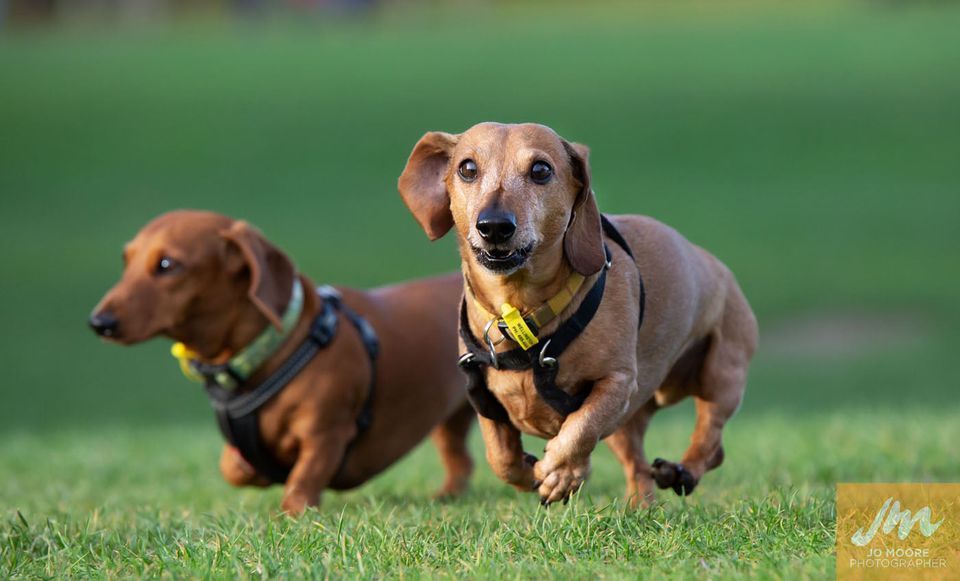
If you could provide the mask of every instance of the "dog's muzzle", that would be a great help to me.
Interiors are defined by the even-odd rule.
[[[512,249],[501,249],[497,248],[485,249],[474,246],[472,248],[476,259],[479,264],[489,270],[498,273],[505,273],[513,271],[521,267],[527,260],[533,249],[533,242],[524,247]]]

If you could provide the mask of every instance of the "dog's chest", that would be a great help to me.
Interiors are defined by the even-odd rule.
[[[487,375],[488,388],[505,407],[514,425],[523,432],[543,438],[553,438],[559,431],[564,418],[546,403],[538,394],[531,371],[501,371],[489,368]]]

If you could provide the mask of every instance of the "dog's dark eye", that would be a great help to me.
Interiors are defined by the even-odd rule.
[[[155,274],[161,275],[168,274],[177,270],[180,266],[180,264],[172,258],[164,256],[160,258],[157,262],[154,270]]]
[[[545,184],[550,180],[553,174],[553,171],[550,165],[542,161],[537,161],[532,166],[530,172],[530,177],[532,181],[538,184]]]
[[[476,163],[471,159],[465,159],[460,164],[458,168],[458,174],[465,182],[471,182],[475,180],[478,173],[478,169]]]

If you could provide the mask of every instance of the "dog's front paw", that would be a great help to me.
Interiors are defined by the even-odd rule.
[[[686,496],[692,493],[697,484],[697,480],[682,464],[670,462],[657,457],[652,464],[651,473],[659,488],[662,489],[671,488],[678,496]]]
[[[536,488],[535,484],[536,480],[534,468],[538,461],[536,457],[528,453],[524,452],[521,462],[510,467],[503,476],[504,480],[519,491],[526,492]]]
[[[252,466],[246,461],[235,447],[227,445],[223,449],[220,461],[220,470],[225,480],[233,486],[250,486],[265,487],[270,485],[271,483],[268,479],[259,475]]]
[[[319,502],[319,496],[305,493],[295,490],[287,490],[281,502],[281,509],[287,516],[294,517],[302,515],[308,507],[318,506]]]
[[[589,474],[590,470],[589,458],[579,462],[568,461],[559,463],[555,463],[546,456],[543,461],[538,462],[533,469],[537,480],[534,484],[534,489],[538,492],[542,505],[547,506],[552,503],[560,501],[566,501],[581,488]]]

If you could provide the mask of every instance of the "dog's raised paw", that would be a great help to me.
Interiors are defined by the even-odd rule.
[[[670,462],[657,457],[653,462],[651,470],[651,474],[660,489],[664,489],[671,488],[678,496],[686,496],[692,493],[698,482],[689,471],[684,468],[682,464]]]

